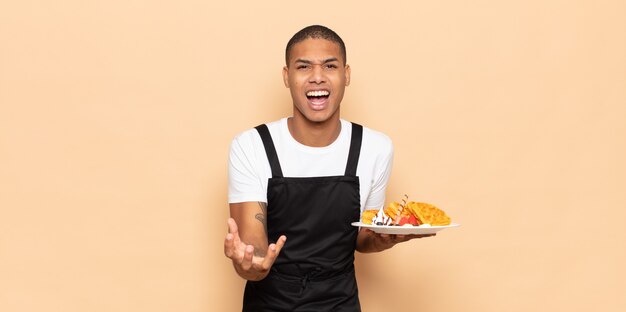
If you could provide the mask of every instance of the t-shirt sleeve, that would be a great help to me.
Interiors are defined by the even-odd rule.
[[[378,209],[384,206],[386,190],[392,170],[393,160],[393,145],[391,140],[387,140],[376,162],[375,169],[375,173],[371,190],[365,204],[365,209]]]
[[[266,188],[260,176],[260,170],[263,170],[259,163],[258,156],[255,150],[255,134],[258,138],[258,134],[248,131],[235,138],[231,143],[230,147],[228,173],[228,181],[229,203],[236,203],[253,201],[256,202],[267,202],[265,187]]]

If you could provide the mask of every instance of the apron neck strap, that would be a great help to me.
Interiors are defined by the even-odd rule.
[[[363,126],[352,122],[352,131],[351,140],[348,157],[345,174],[347,176],[356,176],[357,169],[360,153],[362,140]],[[272,138],[266,125],[262,124],[254,128],[258,131],[261,138],[268,158],[272,173],[272,177],[277,178],[282,178],[283,176],[280,164]]]
[[[345,174],[347,176],[356,176],[357,168],[360,154],[362,139],[363,128],[360,124],[352,123],[352,133],[350,146],[347,164]]]
[[[266,125],[262,124],[256,127],[255,127],[259,134],[263,142],[264,147],[268,158],[272,173],[272,178],[282,178],[283,176],[280,164],[273,141]]]

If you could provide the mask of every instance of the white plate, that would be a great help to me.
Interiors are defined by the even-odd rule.
[[[453,223],[449,225],[445,226],[386,226],[365,224],[360,222],[354,222],[350,225],[358,227],[366,228],[378,233],[387,234],[402,234],[406,235],[411,234],[431,234],[435,233],[444,229],[456,227],[461,225]]]

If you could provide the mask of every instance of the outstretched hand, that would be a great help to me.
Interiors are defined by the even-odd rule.
[[[266,277],[285,243],[286,239],[284,235],[280,236],[277,242],[269,245],[266,252],[255,255],[255,247],[242,242],[239,235],[237,224],[233,218],[229,218],[227,222],[228,224],[228,231],[224,243],[224,252],[226,256],[231,259],[237,273],[243,278],[248,280],[257,281]]]

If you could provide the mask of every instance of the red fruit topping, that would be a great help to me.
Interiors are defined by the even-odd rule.
[[[408,220],[408,223],[412,224],[410,225],[418,226],[419,224],[419,223],[416,218],[415,216],[411,215]]]

